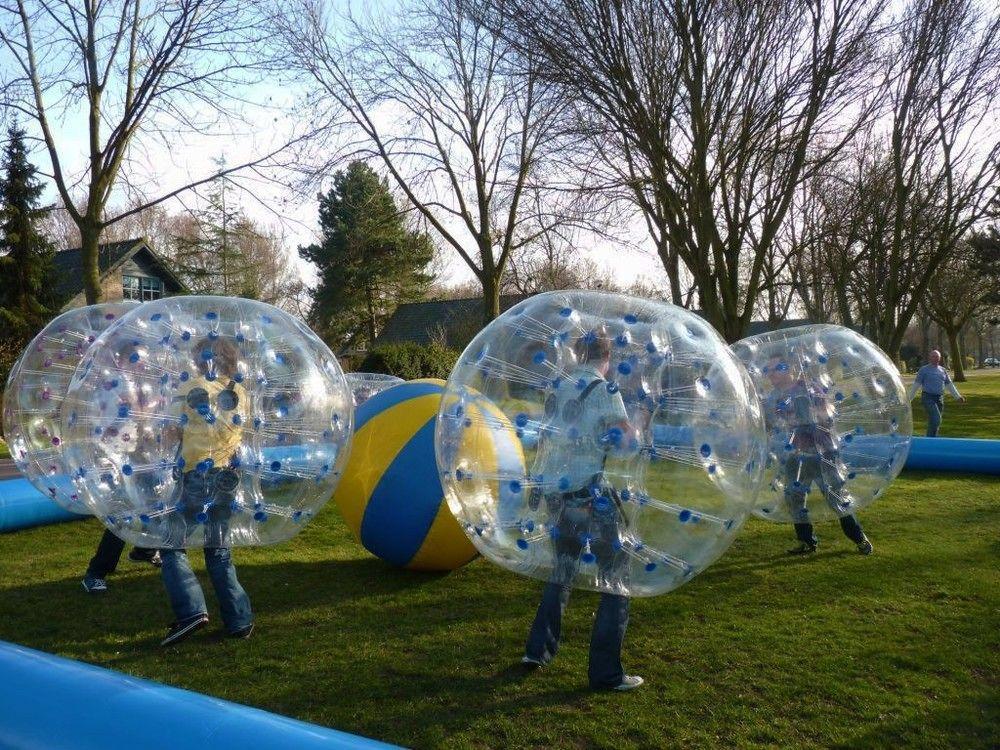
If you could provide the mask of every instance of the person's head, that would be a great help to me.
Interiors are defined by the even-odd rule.
[[[602,325],[594,329],[588,331],[577,340],[574,345],[574,353],[579,364],[589,366],[594,368],[603,375],[607,373],[610,363],[611,343],[605,326]]]
[[[941,361],[941,355],[940,351],[936,350],[932,350],[929,355],[929,361],[931,365],[939,365]]]
[[[193,350],[200,372],[206,376],[212,375],[217,378],[231,378],[238,372],[239,351],[235,344],[222,336],[213,338],[206,337],[197,342]]]
[[[767,377],[773,388],[784,388],[789,386],[793,381],[792,371],[788,362],[782,357],[775,356],[770,358],[767,364]]]

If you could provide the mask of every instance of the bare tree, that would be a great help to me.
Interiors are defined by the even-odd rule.
[[[731,341],[742,336],[753,315],[765,274],[765,263],[790,206],[796,186],[835,156],[870,112],[874,100],[869,72],[885,3],[871,0],[724,2],[720,0],[637,0],[623,4],[594,0],[487,0],[484,15],[523,52],[545,58],[544,75],[567,89],[588,113],[603,162],[613,165],[641,208],[671,283],[674,301],[680,296],[678,260],[692,275],[705,316]]]
[[[551,144],[562,104],[540,80],[534,62],[515,72],[510,69],[510,47],[468,13],[468,0],[415,0],[387,15],[343,19],[346,27],[333,30],[331,17],[319,0],[286,0],[282,32],[292,57],[314,87],[308,105],[325,124],[326,146],[339,141],[339,147],[310,172],[317,179],[328,173],[331,164],[348,157],[379,160],[407,200],[445,244],[459,254],[482,286],[485,321],[498,316],[501,283],[511,256],[546,233],[579,217],[572,193],[545,189],[543,201],[530,200],[528,195],[556,185],[558,176],[547,170],[546,153]]]
[[[923,306],[928,316],[941,327],[948,340],[951,362],[955,380],[961,382],[965,380],[963,354],[961,344],[961,334],[973,317],[985,310],[989,299],[994,290],[991,280],[976,273],[975,249],[967,242],[960,242],[948,259],[940,265],[929,283],[926,294],[923,299]]]
[[[887,244],[874,244],[874,250],[886,258],[886,273],[881,281],[880,314],[873,316],[875,340],[892,353],[897,350],[912,316],[939,267],[954,253],[959,242],[988,212],[1000,189],[1000,139],[991,120],[997,113],[997,92],[1000,85],[1000,10],[982,7],[974,0],[914,0],[905,11],[895,47],[894,65],[898,74],[892,97],[892,124],[889,152],[891,173]]]
[[[579,240],[578,234],[553,231],[544,234],[531,246],[510,260],[508,270],[502,285],[502,292],[509,294],[535,294],[546,291],[574,288],[601,288],[602,272],[593,260],[581,255],[575,250]]]
[[[885,56],[892,83],[882,117],[872,122],[841,162],[810,185],[813,203],[822,207],[811,236],[821,247],[821,266],[825,269],[840,321],[863,332],[895,357],[911,321],[928,294],[937,270],[955,254],[962,239],[995,208],[1000,182],[1000,139],[993,122],[998,112],[1000,77],[1000,10],[982,8],[973,0],[913,0],[902,12]]]
[[[126,165],[145,135],[170,144],[178,134],[214,132],[225,126],[231,133],[246,103],[244,96],[260,72],[260,54],[267,30],[253,3],[207,0],[0,0],[0,89],[8,106],[34,123],[51,163],[52,176],[65,210],[78,229],[83,253],[84,286],[89,304],[100,300],[98,245],[106,228],[217,176],[213,175],[173,188],[157,188],[155,198],[139,197],[128,186]],[[75,123],[74,130],[86,136],[86,168],[74,175],[72,146],[58,137],[57,128]],[[120,212],[108,212],[115,189],[126,189],[132,202]],[[269,155],[222,171],[228,173],[265,162]],[[73,200],[78,184],[85,196],[80,206]]]

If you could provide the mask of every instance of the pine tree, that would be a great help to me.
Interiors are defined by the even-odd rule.
[[[216,181],[203,209],[194,213],[193,232],[175,237],[171,254],[177,273],[192,293],[240,296],[255,296],[247,293],[252,285],[247,279],[248,270],[254,259],[246,257],[243,251],[244,241],[242,234],[250,223],[242,213],[225,176]],[[220,159],[215,162],[219,170],[225,169],[225,160]]]
[[[0,181],[0,336],[25,342],[47,323],[58,310],[59,305],[54,293],[52,258],[55,249],[38,227],[47,210],[38,206],[45,185],[36,178],[36,169],[28,159],[24,140],[26,132],[15,125],[8,129],[8,142],[3,153]]]
[[[312,293],[309,321],[331,345],[373,343],[383,323],[399,303],[421,299],[432,278],[425,270],[433,257],[433,245],[427,234],[408,229],[386,183],[364,162],[353,161],[346,170],[335,173],[333,186],[326,195],[319,195],[319,209],[322,243],[299,248],[299,256],[317,266],[320,281]]]

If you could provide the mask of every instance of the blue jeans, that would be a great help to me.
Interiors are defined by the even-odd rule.
[[[607,581],[625,580],[627,575],[627,559],[618,542],[618,516],[611,498],[605,492],[592,501],[581,502],[581,497],[572,493],[547,498],[558,517],[556,524],[558,531],[553,540],[554,562],[552,578],[546,585],[529,634],[525,654],[546,664],[556,655],[560,642],[562,616],[569,599],[572,581],[581,562],[585,539],[589,541],[590,547],[601,578]],[[588,672],[590,687],[597,689],[615,687],[621,683],[624,676],[621,654],[629,613],[629,597],[602,592],[592,631]]]
[[[615,687],[621,684],[624,674],[621,658],[621,651],[628,622],[629,598],[625,596],[602,593],[592,630],[590,649],[588,674],[590,686],[596,689]],[[546,663],[556,656],[560,642],[562,616],[569,599],[571,587],[550,581],[546,586],[528,637],[525,654]]]
[[[927,426],[926,437],[936,437],[943,417],[943,394],[934,395],[924,393],[921,398],[921,402],[927,414]]]
[[[228,632],[234,633],[250,625],[254,621],[248,595],[239,582],[232,562],[230,549],[224,545],[228,530],[229,507],[238,478],[231,469],[212,469],[208,471],[191,471],[183,475],[180,505],[183,509],[182,521],[187,525],[205,523],[206,542],[215,546],[206,546],[203,551],[207,570],[218,600],[224,626]],[[200,614],[207,614],[207,607],[203,591],[192,569],[185,550],[181,549],[161,549],[162,577],[176,620],[181,621]]]
[[[203,551],[207,570],[218,600],[224,626],[229,633],[234,633],[250,625],[254,621],[248,595],[239,582],[231,558],[230,548],[205,548]],[[200,614],[207,614],[206,600],[199,582],[192,569],[185,550],[165,550],[161,551],[162,563],[162,577],[176,620],[182,621]]]

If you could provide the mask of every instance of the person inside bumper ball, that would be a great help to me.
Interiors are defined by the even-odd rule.
[[[174,400],[180,411],[181,440],[175,471],[180,488],[177,506],[184,525],[184,538],[199,528],[204,528],[204,554],[206,566],[217,597],[225,631],[231,637],[248,638],[253,628],[253,616],[248,595],[238,580],[227,539],[229,524],[240,484],[239,451],[245,427],[250,417],[249,401],[239,366],[239,350],[231,340],[218,336],[200,340],[193,349],[199,373],[182,386]],[[165,549],[161,551],[163,580],[176,619],[160,645],[169,646],[181,640],[209,622],[205,597],[184,549]]]
[[[545,666],[555,657],[560,641],[562,616],[580,565],[596,566],[596,583],[603,590],[592,630],[588,676],[592,689],[632,690],[642,684],[642,677],[625,674],[620,657],[628,620],[629,598],[626,593],[628,561],[620,543],[626,532],[627,522],[619,495],[605,472],[609,455],[638,446],[621,393],[614,382],[608,380],[611,357],[611,342],[604,326],[584,333],[573,345],[577,365],[565,382],[548,395],[545,406],[546,417],[534,473],[548,478],[545,489],[534,487],[528,504],[533,511],[546,502],[554,557],[551,577],[546,585],[527,640],[523,662],[530,666]],[[557,490],[548,491],[554,483]]]

